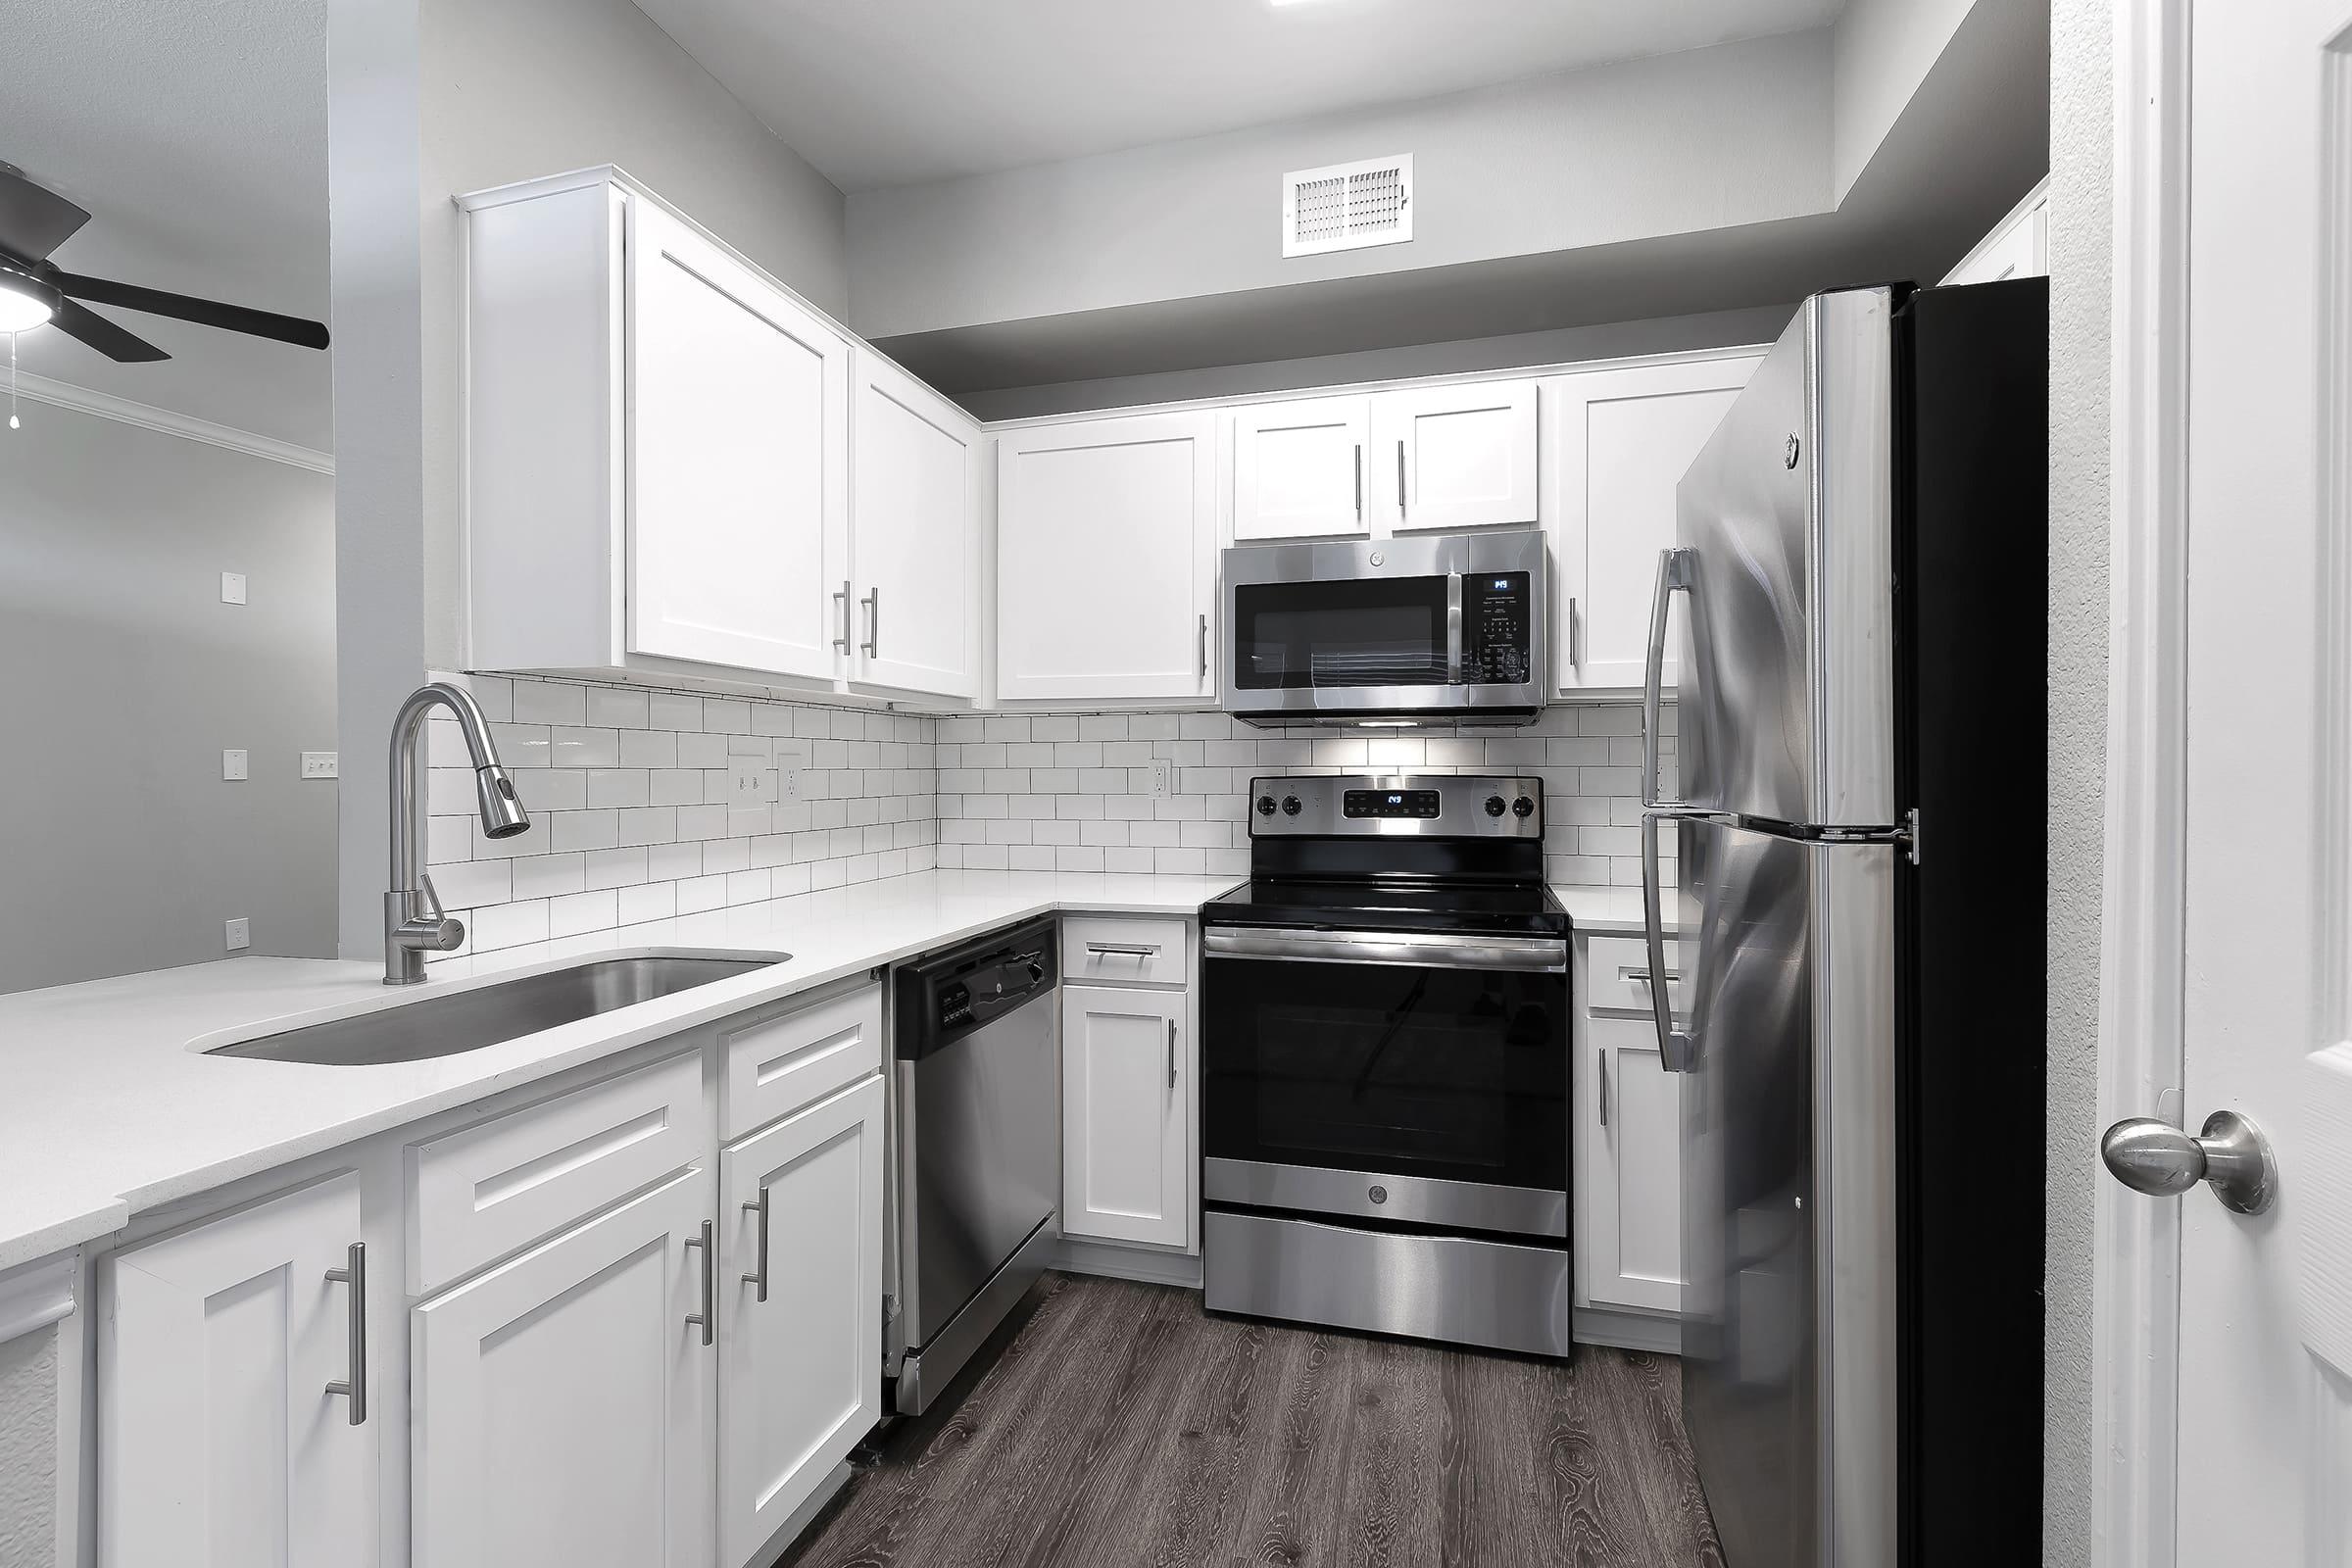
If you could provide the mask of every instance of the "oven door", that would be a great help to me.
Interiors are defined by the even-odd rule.
[[[1213,927],[1203,934],[1203,1197],[1212,1205],[1339,1215],[1455,1230],[1564,1238],[1567,1233],[1569,1039],[1567,943],[1559,939],[1452,937]]]

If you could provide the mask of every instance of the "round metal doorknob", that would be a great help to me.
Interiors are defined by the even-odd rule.
[[[2202,1181],[2209,1184],[2225,1205],[2239,1213],[2260,1214],[2269,1208],[2276,1189],[2276,1170],[2268,1142],[2252,1122],[2232,1111],[2217,1111],[2208,1118],[2199,1136],[2155,1118],[2134,1117],[2114,1124],[2100,1140],[2101,1158],[2115,1178],[2136,1191],[2159,1197],[2179,1196]]]

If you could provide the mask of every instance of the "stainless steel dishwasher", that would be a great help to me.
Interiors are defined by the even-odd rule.
[[[898,1414],[919,1414],[948,1386],[1042,1273],[1054,1239],[1058,1183],[1057,949],[1054,923],[1049,918],[1014,927],[893,970],[894,1060],[891,1077],[895,1181],[892,1199],[894,1296],[886,1304],[884,1372]]]

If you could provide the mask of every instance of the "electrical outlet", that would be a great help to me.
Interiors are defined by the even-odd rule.
[[[243,605],[247,603],[247,579],[244,573],[222,571],[220,575],[220,602],[230,605]]]
[[[306,751],[301,754],[300,776],[305,779],[339,779],[339,754],[332,751]]]
[[[222,771],[221,776],[224,781],[243,781],[249,778],[248,752],[242,749],[229,749],[222,752]]]
[[[1153,798],[1168,798],[1176,793],[1176,767],[1172,761],[1165,760],[1154,760],[1152,764],[1152,776],[1151,793]]]
[[[249,949],[251,942],[250,917],[235,917],[224,921],[224,944],[227,951],[234,952]]]
[[[776,786],[774,799],[787,802],[803,799],[802,769],[808,763],[809,750],[806,742],[778,740],[774,748]]]

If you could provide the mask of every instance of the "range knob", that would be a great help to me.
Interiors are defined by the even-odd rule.
[[[1511,808],[1515,816],[1524,819],[1532,816],[1535,810],[1535,803],[1530,797],[1520,796],[1512,804]]]
[[[1485,812],[1491,817],[1500,817],[1506,808],[1504,800],[1499,796],[1492,796],[1487,799],[1484,806]]]
[[[1270,816],[1276,811],[1276,803],[1273,797],[1269,795],[1264,795],[1257,798],[1255,808],[1257,813],[1263,816]]]
[[[1298,798],[1294,795],[1285,797],[1282,804],[1282,809],[1286,815],[1295,817],[1302,810],[1302,805]]]

